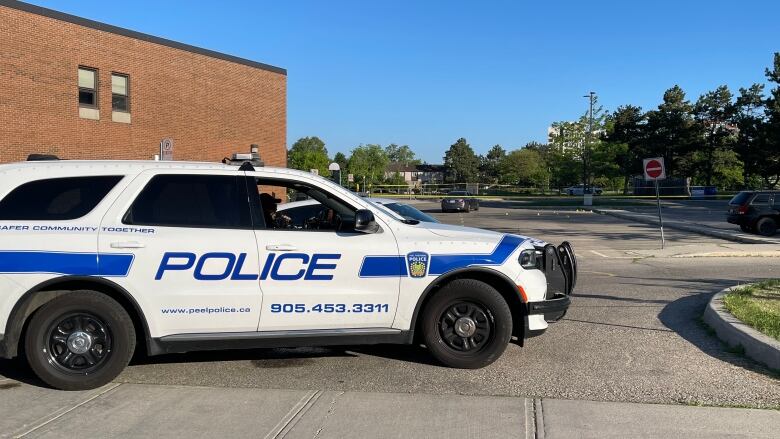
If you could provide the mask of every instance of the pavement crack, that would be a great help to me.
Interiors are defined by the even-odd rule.
[[[14,434],[12,438],[21,438],[37,430],[67,414],[92,401],[112,391],[121,385],[121,383],[113,383],[108,385],[102,390],[83,401],[65,410],[60,411],[52,416],[50,416],[39,422],[37,422],[31,427],[21,432]]]
[[[295,425],[303,416],[310,407],[313,406],[323,393],[323,391],[321,390],[316,391],[305,394],[299,401],[265,437],[265,439],[270,439],[283,438]]]
[[[534,409],[535,431],[535,439],[545,439],[545,431],[543,410],[542,399],[538,398],[534,400]]]
[[[335,394],[331,401],[327,412],[323,418],[321,422],[321,427],[314,433],[313,439],[316,439],[319,435],[324,429],[328,418],[332,414],[335,409],[335,404],[337,400],[340,396],[344,394],[343,390],[342,392]]]

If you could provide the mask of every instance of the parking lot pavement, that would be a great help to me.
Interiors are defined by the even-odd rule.
[[[343,438],[470,437],[493,438],[646,437],[672,437],[701,438],[738,437],[771,438],[780,424],[779,411],[704,407],[649,405],[493,396],[475,396],[330,391],[309,391],[128,384],[111,384],[92,392],[58,392],[53,390],[31,389],[26,384],[7,390],[3,399],[15,402],[15,410],[3,406],[2,414],[37,412],[36,420],[2,416],[0,437],[55,438],[81,436],[87,431],[94,437],[140,437],[173,438],[188,437]],[[46,398],[31,398],[31,392],[43,394]]]
[[[709,235],[739,242],[763,244],[780,244],[780,234],[773,237],[767,237],[756,234],[745,233],[740,230],[739,226],[726,222],[727,200],[687,200],[683,201],[665,201],[662,205],[662,214],[666,228],[676,228],[702,234]],[[618,209],[598,209],[598,211],[630,220],[654,224],[658,224],[657,210],[651,206],[645,207],[625,207]]]
[[[556,243],[566,239],[573,242],[580,259],[580,275],[572,307],[564,320],[552,325],[543,336],[527,340],[524,348],[513,343],[495,364],[479,370],[448,369],[435,363],[423,348],[412,346],[359,346],[188,353],[135,359],[119,378],[116,383],[236,388],[283,389],[306,392],[422,393],[432,395],[510,396],[593,401],[741,405],[755,407],[780,407],[780,382],[777,374],[727,349],[698,321],[711,294],[731,285],[769,277],[780,277],[780,266],[776,258],[732,257],[705,258],[633,257],[631,253],[652,252],[660,246],[655,227],[596,214],[565,211],[485,208],[467,213],[434,214],[446,222],[534,236]],[[0,383],[0,404],[6,403],[11,390],[33,402],[39,399],[58,411],[73,394],[45,390],[19,362],[0,360],[0,374],[9,379]],[[671,249],[726,248],[734,243],[681,231],[669,231],[667,238]],[[13,414],[31,422],[43,415],[21,410]],[[14,403],[9,402],[1,411],[14,410]]]

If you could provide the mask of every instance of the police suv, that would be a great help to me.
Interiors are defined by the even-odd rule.
[[[108,383],[122,371],[137,348],[149,355],[220,349],[394,343],[421,343],[445,366],[476,369],[496,361],[514,336],[520,342],[543,331],[566,312],[576,279],[576,259],[568,243],[556,246],[518,235],[404,219],[317,175],[288,169],[205,163],[146,161],[90,161],[48,160],[0,165],[0,358],[24,356],[35,373],[47,384],[59,389],[89,389]],[[289,218],[277,204],[300,197],[316,200],[318,207],[307,217]]]

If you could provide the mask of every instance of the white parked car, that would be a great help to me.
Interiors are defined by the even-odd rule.
[[[51,160],[0,165],[0,357],[14,358],[22,351],[35,374],[48,384],[59,389],[90,389],[111,381],[125,368],[135,349],[143,349],[148,355],[216,349],[423,342],[434,357],[451,368],[479,368],[499,358],[513,335],[523,339],[540,333],[567,311],[576,279],[576,260],[568,243],[556,246],[524,236],[404,219],[329,181],[303,171],[203,163],[148,161],[63,161]],[[310,198],[317,215],[291,215],[277,205],[285,201],[271,190],[282,194],[297,192]]]
[[[582,196],[586,193],[583,184],[578,184],[564,189],[564,194],[572,196]],[[597,186],[589,186],[587,193],[595,195],[602,195],[603,189]]]

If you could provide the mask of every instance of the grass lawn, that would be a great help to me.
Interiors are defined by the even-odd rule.
[[[780,279],[760,282],[752,285],[736,289],[724,296],[724,304],[727,310],[739,319],[755,329],[780,341]]]

